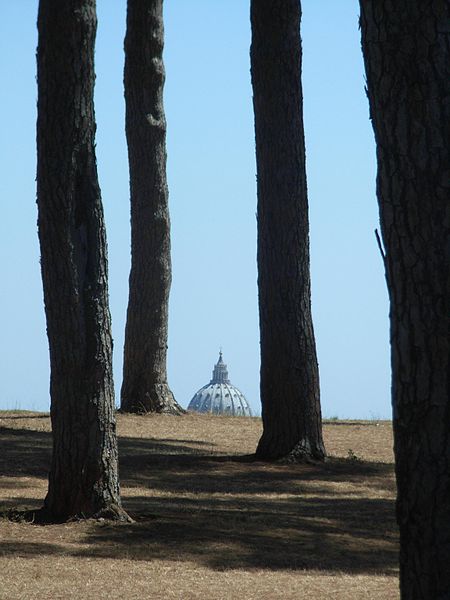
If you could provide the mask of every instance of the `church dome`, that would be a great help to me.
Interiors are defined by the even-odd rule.
[[[253,416],[250,407],[245,397],[240,390],[230,383],[227,366],[223,361],[222,352],[220,352],[218,361],[214,367],[213,373],[211,381],[197,392],[189,403],[188,411],[221,415],[240,416]]]

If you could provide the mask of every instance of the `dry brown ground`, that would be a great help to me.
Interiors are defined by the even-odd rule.
[[[0,598],[5,599],[175,599],[293,599],[396,600],[397,596],[397,536],[394,518],[394,485],[391,428],[388,422],[331,422],[324,425],[325,438],[330,460],[322,465],[288,465],[253,462],[245,457],[254,451],[261,429],[260,419],[216,417],[191,415],[181,417],[153,416],[138,417],[118,415],[123,503],[136,522],[126,525],[95,521],[43,526],[0,518]],[[39,507],[45,494],[51,442],[48,416],[40,414],[0,412],[0,512],[23,507]]]

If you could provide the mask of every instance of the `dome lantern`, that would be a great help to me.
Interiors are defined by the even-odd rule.
[[[227,366],[223,361],[222,352],[220,349],[218,362],[214,366],[212,377],[210,384],[223,383],[230,384],[228,373]]]

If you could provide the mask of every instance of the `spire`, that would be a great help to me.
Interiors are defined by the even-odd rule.
[[[228,374],[227,365],[223,362],[222,349],[220,348],[218,361],[215,365],[210,383],[225,383],[229,384],[230,382]]]

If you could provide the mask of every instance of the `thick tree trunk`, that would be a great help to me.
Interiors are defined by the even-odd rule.
[[[450,3],[446,0],[427,2],[361,0],[362,44],[365,62],[371,115],[377,146],[378,171],[377,188],[385,253],[386,275],[390,298],[393,412],[397,485],[397,517],[400,530],[400,577],[401,597],[406,600],[450,599],[450,221]]]
[[[288,457],[292,460],[323,459],[325,455],[322,433],[318,370],[311,312],[309,258],[309,231],[302,107],[300,19],[301,13],[299,0],[251,0],[252,41],[251,50],[251,64],[256,143],[258,211],[258,277],[261,345],[261,396],[264,431],[257,449],[257,457],[270,459]]]
[[[53,435],[53,454],[45,509],[51,518],[61,520],[73,517],[88,517],[101,514],[115,518],[125,517],[120,505],[114,408],[111,325],[108,304],[106,242],[94,147],[95,123],[93,103],[94,73],[94,48],[96,29],[95,0],[40,0],[38,20],[39,40],[37,55],[38,103],[37,138],[37,188],[38,218],[42,273],[51,365],[51,415]]]
[[[166,124],[163,106],[163,90],[165,74],[162,56],[164,35],[162,9],[162,0],[128,0],[127,27],[125,42],[125,69],[124,74],[126,109],[126,130],[129,160],[131,205],[131,268],[129,284],[129,299],[125,337],[123,382],[121,393],[121,410],[128,412],[166,412],[178,414],[183,411],[176,401],[168,385],[166,366],[168,327],[168,303],[171,280],[170,227],[166,173]]]

